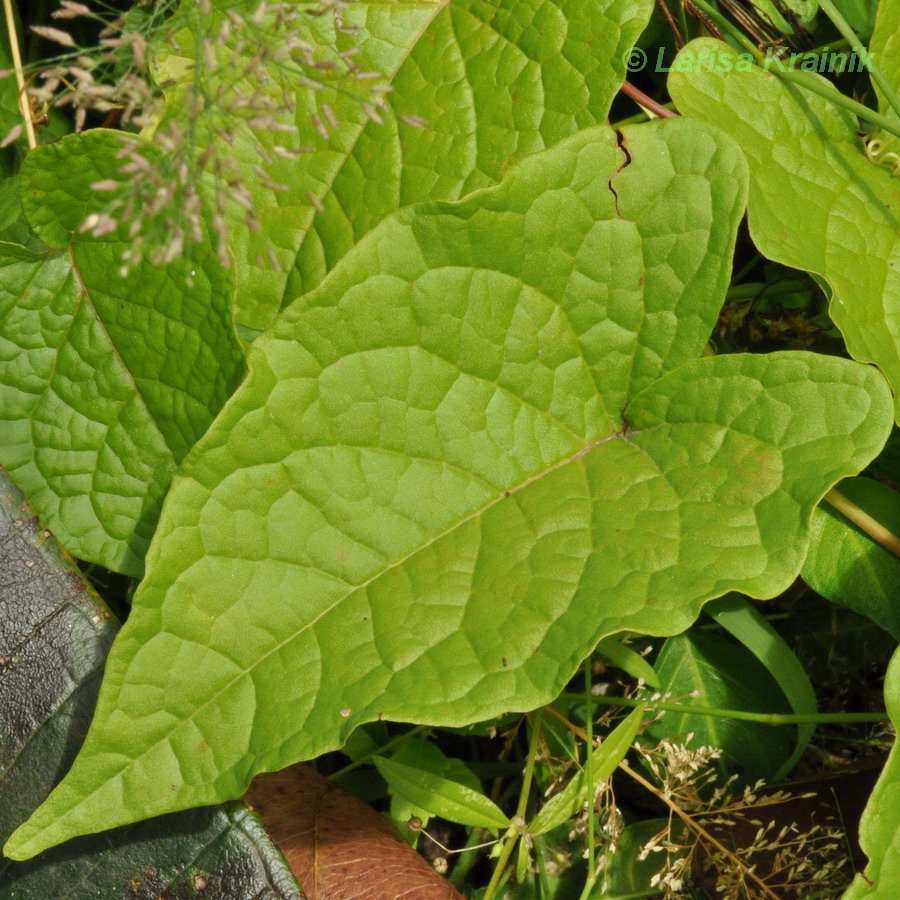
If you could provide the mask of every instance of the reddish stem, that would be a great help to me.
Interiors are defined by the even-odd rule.
[[[639,104],[660,117],[676,117],[678,114],[668,109],[651,98],[639,89],[626,80],[622,86],[621,91],[627,96]]]

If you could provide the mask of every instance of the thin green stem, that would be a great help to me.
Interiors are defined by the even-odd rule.
[[[762,259],[762,255],[757,251],[744,266],[740,270],[737,274],[734,275],[731,282],[733,286],[729,291],[734,289],[739,286],[744,279],[749,273]]]
[[[772,675],[790,705],[794,715],[805,716],[816,715],[818,711],[816,694],[805,669],[791,648],[746,597],[733,592],[706,603],[704,611],[749,650]],[[796,741],[793,750],[772,778],[777,781],[784,777],[800,759],[816,728],[811,723],[798,724]]]
[[[627,117],[614,123],[611,123],[611,127],[616,130],[629,125],[642,123],[650,120],[650,116],[642,109],[638,113]]]
[[[504,874],[514,848],[523,830],[523,826],[515,820],[502,839],[501,848],[491,879],[485,892],[483,900],[493,900],[493,898],[504,882]]]
[[[806,72],[798,71],[782,70],[777,66],[770,66],[768,70],[784,80],[795,84],[821,96],[837,105],[842,107],[869,122],[896,136],[900,137],[900,122],[895,121],[844,95],[830,84],[819,79]]]
[[[645,900],[645,898],[652,898],[662,896],[662,892],[660,889],[652,888],[646,891],[631,893],[624,895],[610,895],[603,898],[603,900]]]
[[[844,495],[835,489],[831,489],[824,497],[825,501],[863,531],[870,537],[895,555],[900,557],[900,539],[884,525],[863,510]]]
[[[460,890],[473,864],[479,857],[478,853],[469,852],[480,845],[484,839],[482,830],[475,828],[470,833],[458,860],[448,878],[449,883]]]
[[[681,28],[682,37],[686,42],[690,40],[690,30],[688,26],[687,15],[685,8],[685,4],[683,2],[678,3],[679,17]]]
[[[383,745],[375,749],[356,760],[329,776],[330,780],[334,781],[338,780],[350,772],[367,763],[375,756],[382,755],[387,751],[392,749],[397,745],[429,729],[429,726],[424,725],[420,725],[393,738]]]
[[[636,707],[642,704],[646,705],[648,712],[659,710],[672,711],[721,718],[754,722],[776,726],[807,724],[852,724],[886,722],[891,720],[886,712],[850,713],[785,714],[753,712],[710,707],[669,701],[601,696],[593,697],[595,702],[610,706]],[[560,696],[569,701],[580,701],[584,698],[580,693],[566,692]]]
[[[586,709],[585,714],[585,725],[587,753],[585,765],[586,782],[589,787],[587,817],[588,876],[582,892],[580,900],[587,900],[593,888],[596,877],[596,865],[594,839],[594,794],[593,759],[594,755],[592,690],[592,674],[591,659],[590,654],[584,661],[584,677],[585,681],[584,700]]]
[[[821,56],[825,53],[839,51],[847,49],[851,49],[851,43],[843,39],[835,41],[830,41],[825,44],[821,44],[816,47],[803,53],[810,55]]]
[[[539,716],[535,716],[533,720],[532,731],[529,743],[528,755],[523,780],[516,812],[516,818],[524,821],[534,773],[538,745],[542,728],[542,723]]]
[[[544,859],[544,853],[540,843],[534,843],[534,854],[537,867],[541,893],[539,896],[544,897],[552,897],[552,888],[547,873],[547,868]]]
[[[819,0],[819,5],[844,38],[850,43],[851,47],[859,52],[863,50],[863,43],[831,0]],[[865,67],[879,88],[896,115],[900,118],[900,97],[872,58],[868,57],[865,62]]]
[[[36,140],[24,77],[24,73],[19,46],[18,34],[12,7],[12,0],[3,0],[9,43],[18,90],[18,103],[20,112],[23,118],[29,149],[34,149],[36,145]]]
[[[790,294],[805,290],[809,290],[811,286],[809,282],[801,279],[786,279],[761,287],[757,284],[737,284],[733,287],[728,289],[725,299],[730,301],[743,300],[753,300],[764,297],[775,297],[785,294]]]
[[[492,900],[504,882],[504,872],[517,842],[526,828],[525,817],[534,771],[537,748],[541,730],[541,720],[539,716],[534,716],[522,787],[515,816],[511,825],[501,840],[500,852],[490,881],[484,895],[483,900]]]

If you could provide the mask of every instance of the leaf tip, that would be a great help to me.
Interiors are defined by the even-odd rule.
[[[51,842],[46,844],[39,839],[43,829],[29,828],[30,818],[10,836],[3,848],[3,855],[10,860],[19,861],[25,861],[35,856],[39,853],[61,841]]]

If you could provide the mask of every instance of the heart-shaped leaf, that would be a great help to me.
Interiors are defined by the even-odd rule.
[[[175,466],[208,426],[243,372],[242,357],[228,312],[231,283],[207,240],[189,247],[184,257],[162,266],[144,265],[123,277],[120,258],[129,236],[123,225],[100,241],[78,230],[83,220],[105,202],[90,186],[98,180],[118,178],[120,139],[115,133],[98,129],[34,149],[23,165],[20,180],[23,207],[31,227],[47,247],[36,251],[12,244],[0,244],[0,359],[0,461],[71,554],[135,576],[142,572],[143,557]]]
[[[886,169],[867,158],[857,134],[858,123],[853,115],[819,96],[782,81],[761,67],[746,65],[727,72],[718,68],[737,56],[726,44],[710,39],[700,39],[687,46],[673,64],[668,83],[670,92],[681,113],[722,127],[738,141],[750,164],[749,224],[753,240],[763,254],[773,260],[812,272],[824,279],[832,292],[830,313],[854,358],[878,364],[896,392],[895,414],[900,422],[900,224],[900,182]]]
[[[94,722],[79,760],[42,809],[11,838],[4,851],[17,859],[78,833],[242,793],[252,775],[339,747],[354,726],[380,717],[458,725],[548,702],[601,637],[625,629],[668,635],[685,629],[704,602],[733,588],[763,598],[783,590],[800,570],[812,508],[837,479],[862,468],[884,444],[891,422],[889,392],[877,370],[850,361],[801,353],[700,358],[729,281],[733,243],[745,196],[745,165],[734,141],[698,122],[670,120],[624,130],[620,140],[606,127],[591,128],[519,164],[500,185],[458,202],[414,206],[387,220],[346,256],[317,290],[295,302],[250,350],[250,375],[188,458],[170,492],[131,616],[111,653]]]

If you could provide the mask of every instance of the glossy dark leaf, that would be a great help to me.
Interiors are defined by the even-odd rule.
[[[86,733],[108,647],[119,626],[106,609],[0,468],[0,839],[5,839],[41,801],[68,768]],[[256,817],[239,803],[165,816],[94,836],[78,839],[22,864],[0,860],[0,899],[7,900],[79,900],[117,898],[128,900],[174,900],[201,895],[207,900],[300,900],[298,886]]]

